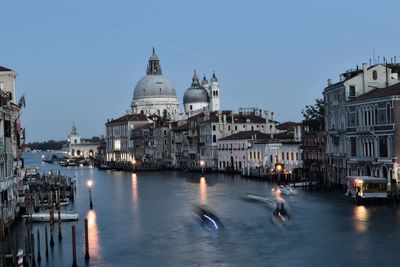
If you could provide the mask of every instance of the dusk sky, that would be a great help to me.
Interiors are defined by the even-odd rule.
[[[66,139],[73,122],[83,138],[104,135],[106,120],[124,115],[130,107],[134,88],[138,80],[145,75],[147,62],[153,46],[158,54],[164,75],[174,83],[181,105],[184,92],[190,85],[194,68],[201,77],[205,73],[208,79],[214,69],[221,86],[221,108],[237,111],[241,107],[257,107],[274,112],[278,121],[302,120],[301,110],[320,96],[328,78],[337,81],[340,73],[369,61],[375,51],[375,56],[400,59],[399,1],[316,1],[238,1],[234,0],[174,1],[93,1],[53,1],[4,1],[1,6],[0,65],[17,71],[17,99],[25,93],[26,105],[22,115],[22,125],[26,128],[27,142]]]

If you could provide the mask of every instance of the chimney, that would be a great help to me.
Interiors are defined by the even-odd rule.
[[[226,118],[226,114],[224,114],[223,117],[223,123],[226,123],[227,122]]]
[[[327,82],[328,86],[331,86],[332,84],[332,79],[328,79]]]
[[[274,117],[274,112],[271,112],[271,119],[273,122],[274,118],[273,115]]]
[[[362,71],[363,87],[363,94],[366,93],[367,81],[367,63],[363,63],[362,65],[363,73]]]

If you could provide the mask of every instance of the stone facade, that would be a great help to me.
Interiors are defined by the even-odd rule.
[[[376,88],[383,88],[399,82],[398,77],[398,73],[393,69],[397,69],[396,66],[375,65],[368,67],[364,63],[362,69],[358,69],[349,71],[340,75],[340,81],[334,84],[328,79],[328,86],[324,89],[325,123],[326,145],[327,164],[326,177],[330,182],[337,183],[344,183],[347,175],[347,157],[348,159],[347,148],[346,132],[347,124],[347,109],[346,105],[349,100],[354,99]]]

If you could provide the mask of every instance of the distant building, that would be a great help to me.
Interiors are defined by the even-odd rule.
[[[218,161],[218,169],[221,171],[228,171],[239,172],[246,175],[267,176],[272,172],[275,172],[275,168],[276,164],[281,164],[284,166],[283,173],[290,174],[295,171],[297,172],[302,166],[301,153],[301,143],[295,135],[286,132],[274,134],[272,133],[268,134],[253,130],[240,132],[223,138],[217,141],[219,158]]]
[[[311,130],[306,127],[302,135],[303,164],[303,169],[305,177],[313,179],[317,179],[321,180],[324,179],[326,170],[326,163],[325,140],[325,133],[322,131]]]
[[[205,76],[204,76],[201,85],[200,83],[195,70],[192,80],[192,84],[186,91],[183,98],[184,109],[185,113],[190,116],[193,114],[205,111],[205,110],[214,111],[220,110],[220,90],[217,78],[214,72],[212,76],[210,86]]]
[[[141,114],[129,114],[123,116],[116,119],[110,120],[106,123],[106,147],[107,161],[109,162],[113,161],[120,162],[131,162],[135,155],[133,152],[133,141],[131,138],[132,130],[143,125],[147,124],[152,121],[146,117],[148,116]]]
[[[68,136],[66,148],[62,150],[67,150],[69,156],[73,158],[81,158],[79,157],[88,158],[93,158],[97,157],[98,148],[101,144],[98,142],[90,142],[82,141],[80,136],[78,133],[75,125],[73,125],[71,131],[71,132]]]

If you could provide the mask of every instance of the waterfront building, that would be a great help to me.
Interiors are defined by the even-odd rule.
[[[80,135],[78,134],[76,126],[73,124],[71,131],[71,132],[68,136],[66,147],[62,150],[66,150],[69,156],[73,158],[93,158],[97,157],[98,148],[101,144],[98,142],[87,142],[81,139]]]
[[[328,85],[323,92],[324,97],[325,115],[326,152],[327,162],[326,177],[330,182],[339,183],[343,183],[348,172],[347,167],[347,160],[348,156],[347,149],[346,131],[347,125],[347,109],[346,105],[349,100],[354,99],[377,88],[383,88],[399,82],[398,69],[395,64],[389,65],[374,65],[367,68],[367,64],[363,64],[361,69],[351,70],[341,74],[339,82],[333,84],[329,78]]]
[[[187,119],[187,136],[188,140],[187,145],[188,156],[185,165],[190,169],[200,169],[200,161],[204,162],[204,168],[210,170],[218,170],[218,153],[217,140],[233,134],[244,131],[252,131],[257,130],[264,133],[275,133],[279,132],[275,127],[276,123],[273,119],[273,115],[256,108],[242,108],[237,115],[229,110],[221,110],[212,112],[206,111],[197,114]],[[173,151],[179,151],[179,148],[174,148]],[[174,139],[172,142],[174,147],[176,143]],[[179,142],[176,146],[181,145]],[[181,129],[178,134],[181,134]]]
[[[106,124],[106,138],[105,136],[106,146],[107,162],[131,162],[134,157],[133,148],[133,141],[131,137],[132,130],[147,123],[152,122],[146,115],[142,114],[128,114],[115,119],[108,120]]]
[[[354,98],[348,101],[346,107],[347,114],[346,143],[348,155],[347,175],[362,175],[387,178],[389,184],[393,185],[392,189],[396,191],[399,178],[400,140],[399,130],[400,122],[400,83],[387,87],[374,89],[364,94]]]
[[[298,136],[288,132],[272,133],[268,134],[253,130],[240,132],[223,138],[217,141],[218,151],[218,170],[225,171],[239,172],[245,175],[267,176],[274,172],[276,164],[281,164],[283,168],[282,172],[286,174],[292,174],[295,170],[296,172],[302,167],[301,152],[301,143]]]
[[[325,138],[325,133],[322,131],[315,130],[305,127],[302,136],[303,165],[303,170],[305,177],[316,179],[320,179],[324,178],[326,165]]]
[[[18,213],[21,202],[23,202],[23,196],[18,195],[18,187],[23,187],[22,183],[22,178],[17,175],[18,171],[23,167],[23,161],[21,155],[21,137],[20,116],[21,108],[25,105],[24,100],[17,104],[15,100],[15,83],[16,73],[12,70],[4,67],[0,67],[0,213],[0,226],[3,227],[13,222],[17,213]]]
[[[149,59],[146,75],[138,81],[135,88],[131,105],[131,110],[133,114],[143,114],[147,116],[155,114],[163,117],[172,119],[179,115],[179,103],[176,95],[176,91],[174,86],[170,80],[163,76],[159,59],[153,47],[153,52]]]

